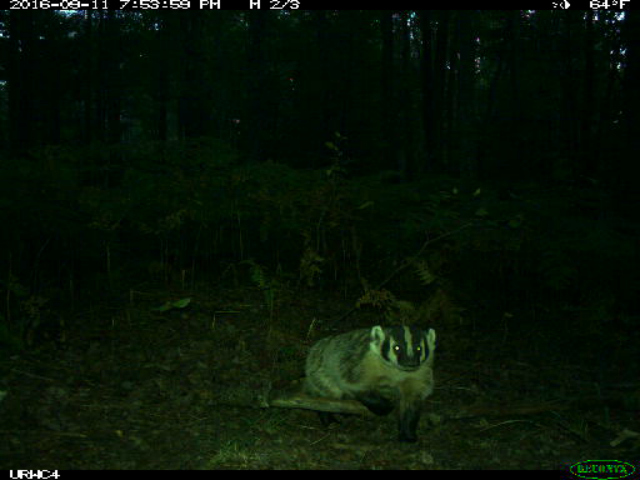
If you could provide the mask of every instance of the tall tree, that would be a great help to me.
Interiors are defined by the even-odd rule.
[[[331,115],[332,117],[333,98],[331,70],[329,63],[330,53],[332,50],[331,37],[329,29],[334,27],[330,24],[326,11],[318,10],[313,12],[313,19],[315,42],[315,59],[317,63],[315,71],[317,74],[317,83],[315,87],[318,94],[317,100],[321,103],[318,105],[319,113],[316,123],[317,128],[316,135],[316,145],[321,148],[328,139],[331,138],[330,125]]]
[[[266,95],[267,72],[266,39],[268,28],[268,13],[264,10],[248,11],[248,31],[249,35],[248,46],[248,93],[247,120],[244,132],[248,159],[255,161],[265,160],[265,130],[267,122]]]
[[[583,50],[580,48],[576,49],[575,44],[581,30],[580,19],[582,12],[574,11],[568,11],[563,18],[564,22],[563,26],[566,33],[566,37],[563,43],[563,59],[562,84],[563,110],[562,117],[565,119],[563,133],[566,140],[566,154],[570,160],[573,172],[579,171],[579,167],[577,163],[580,159],[580,120],[581,116],[578,107],[578,100],[576,86],[581,79],[576,75],[575,66],[576,51]]]
[[[347,10],[341,13],[344,17],[346,25],[346,29],[344,45],[344,68],[340,69],[341,75],[340,84],[342,85],[341,110],[340,114],[339,131],[348,138],[350,134],[351,110],[353,107],[352,97],[354,93],[354,81],[353,77],[354,63],[354,41],[356,24],[359,16],[359,12],[351,10]]]
[[[413,104],[413,85],[412,80],[414,76],[414,71],[412,59],[412,45],[411,41],[412,35],[411,27],[412,21],[412,16],[410,12],[405,11],[400,14],[401,28],[401,64],[400,75],[401,83],[399,87],[399,116],[401,128],[399,133],[400,137],[400,146],[398,154],[398,170],[402,179],[408,179],[411,174],[415,171],[415,127],[416,125]]]
[[[394,65],[394,47],[393,18],[394,12],[390,10],[382,10],[380,20],[382,44],[381,92],[381,121],[383,150],[383,168],[395,168],[396,142],[395,143],[396,134],[395,129],[396,119],[395,111],[396,113],[395,86],[393,80],[395,76]]]
[[[84,123],[83,128],[83,139],[85,144],[91,144],[94,138],[94,128],[95,124],[94,117],[94,96],[95,98],[94,74],[95,70],[94,65],[95,52],[94,41],[94,12],[87,10],[85,14],[84,41],[85,46],[83,62],[81,66],[82,72],[83,116]]]
[[[522,132],[523,114],[521,92],[521,58],[522,53],[521,36],[521,18],[519,9],[508,12],[506,27],[506,37],[508,48],[508,52],[510,112],[508,114],[509,120],[509,131],[508,135],[509,143],[505,145],[509,149],[509,154],[513,159],[520,158],[524,158],[521,154],[523,130]],[[522,171],[523,165],[519,165],[515,162],[511,162],[512,166],[518,173]]]
[[[427,171],[433,170],[434,140],[433,129],[434,131],[434,106],[433,69],[432,42],[431,11],[427,10],[421,10],[419,14],[422,37],[421,66],[422,92],[422,108],[423,130],[425,157],[426,164],[423,166]]]
[[[110,9],[107,14],[105,30],[106,34],[103,53],[105,70],[101,73],[106,76],[107,81],[104,86],[107,128],[106,137],[107,142],[112,145],[116,145],[120,142],[122,131],[121,117],[122,109],[122,99],[124,87],[124,83],[122,75],[121,60],[120,56],[122,51],[123,39],[121,32],[122,19],[118,12]]]
[[[169,96],[169,81],[170,63],[173,58],[171,54],[173,52],[171,38],[175,38],[170,34],[177,33],[178,29],[174,27],[178,24],[174,15],[161,14],[158,19],[157,46],[154,52],[154,66],[156,70],[154,85],[154,101],[158,141],[164,142],[169,139],[168,130]]]
[[[208,86],[206,80],[207,66],[205,52],[205,22],[206,16],[199,12],[191,11],[180,17],[181,40],[181,50],[183,57],[180,82],[179,117],[180,133],[186,138],[202,137],[208,130],[208,110],[209,105]]]
[[[445,103],[445,93],[447,74],[447,63],[450,19],[451,15],[449,10],[443,10],[438,12],[437,30],[435,41],[434,70],[433,79],[434,99],[432,107],[434,111],[433,116],[434,127],[433,138],[435,157],[435,161],[441,166],[445,166],[447,153],[443,148],[443,130],[444,126],[443,117],[443,111]]]
[[[461,175],[467,177],[477,177],[476,131],[477,125],[475,121],[475,86],[476,82],[475,75],[475,41],[473,17],[473,11],[464,10],[458,13],[458,32],[460,49],[458,85],[457,124],[455,131],[457,132],[456,140],[459,144],[458,170]]]
[[[638,180],[640,176],[640,164],[637,157],[640,150],[640,92],[638,88],[640,84],[640,16],[637,11],[627,11],[625,17],[623,28],[624,39],[626,44],[627,55],[624,73],[623,95],[624,99],[623,110],[626,141],[626,150],[621,160],[620,170],[621,186],[619,190],[619,200],[623,208],[635,214],[640,196],[638,188]]]
[[[580,140],[582,153],[581,158],[580,173],[589,177],[593,177],[596,172],[596,157],[597,153],[594,148],[596,144],[593,140],[593,125],[594,119],[593,117],[596,106],[595,91],[594,87],[595,81],[595,43],[594,20],[594,10],[587,10],[585,17],[585,39],[584,52],[585,56],[584,71],[584,84],[582,106],[582,119]]]
[[[41,40],[42,48],[42,70],[47,72],[47,81],[40,84],[41,95],[39,108],[42,112],[42,140],[45,145],[59,145],[61,138],[61,99],[64,94],[63,87],[63,76],[69,70],[62,55],[63,25],[63,17],[53,10],[42,12]]]
[[[35,90],[35,82],[38,77],[35,72],[36,66],[36,28],[35,24],[36,16],[41,12],[33,11],[21,11],[11,10],[9,20],[9,117],[11,153],[16,156],[24,154],[33,145],[35,134],[34,116],[36,88]]]

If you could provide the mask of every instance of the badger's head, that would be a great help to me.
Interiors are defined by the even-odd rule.
[[[434,353],[436,336],[434,329],[425,330],[414,327],[403,326],[387,327],[376,326],[371,329],[370,336],[370,349],[382,358],[384,362],[402,370],[410,371],[416,370],[427,361]]]

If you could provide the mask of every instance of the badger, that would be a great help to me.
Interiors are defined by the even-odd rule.
[[[375,326],[370,329],[361,329],[320,339],[311,349],[306,361],[306,376],[303,389],[307,395],[324,398],[357,400],[376,415],[387,415],[396,408],[399,433],[398,439],[402,442],[417,442],[417,431],[423,400],[433,392],[433,366],[436,334],[433,329],[426,330],[405,326],[387,327]],[[326,424],[334,419],[332,414],[319,412],[322,423]]]

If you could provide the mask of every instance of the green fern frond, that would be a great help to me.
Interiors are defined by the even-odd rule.
[[[414,260],[414,265],[415,271],[421,282],[425,286],[432,284],[437,278],[432,272],[428,264],[425,260]]]

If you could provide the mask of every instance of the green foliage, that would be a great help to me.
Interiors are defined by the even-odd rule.
[[[366,177],[351,177],[337,140],[330,167],[302,171],[274,162],[238,165],[233,151],[218,142],[201,139],[187,142],[137,145],[135,149],[98,152],[92,149],[43,149],[34,163],[4,164],[1,178],[0,203],[12,228],[4,229],[0,235],[2,249],[15,266],[0,275],[5,304],[13,299],[27,306],[26,299],[47,298],[56,303],[66,298],[46,293],[49,288],[75,295],[93,285],[99,290],[118,287],[118,281],[148,280],[152,270],[168,283],[180,277],[183,289],[185,272],[199,280],[215,278],[232,265],[248,265],[251,282],[264,292],[265,303],[273,316],[287,279],[297,278],[299,287],[340,288],[344,294],[390,318],[461,318],[458,300],[480,306],[494,304],[503,312],[560,298],[572,304],[619,283],[638,285],[637,274],[630,268],[636,247],[612,217],[593,215],[604,210],[608,199],[594,189],[554,190],[522,186],[508,191],[437,175],[412,183],[399,183],[393,171]],[[32,326],[42,322],[44,306],[32,302],[24,318]],[[9,329],[21,338],[25,336],[15,327]],[[632,304],[631,294],[620,300]],[[111,161],[108,175],[102,167]]]
[[[82,12],[25,17],[11,26],[8,54],[21,68],[8,70],[8,83],[0,86],[0,153],[13,149],[17,158],[0,158],[0,313],[0,336],[27,344],[36,332],[58,322],[48,311],[149,281],[161,281],[185,291],[199,281],[214,281],[239,265],[248,266],[250,281],[264,292],[264,301],[273,317],[287,279],[297,279],[297,287],[333,289],[392,320],[402,318],[462,318],[459,304],[499,310],[498,318],[517,309],[561,311],[586,303],[598,319],[614,315],[635,322],[640,278],[637,267],[639,229],[636,220],[620,220],[621,194],[616,203],[608,196],[621,181],[630,192],[636,143],[625,138],[635,104],[623,101],[625,81],[636,75],[620,37],[631,19],[602,11],[593,23],[587,14],[537,11],[431,15],[434,60],[431,92],[418,74],[420,41],[431,37],[417,15],[404,14],[392,21],[398,48],[389,66],[381,62],[381,50],[387,50],[378,12],[347,11],[275,13],[264,26],[254,15],[212,12],[205,21],[146,13],[87,17]],[[103,45],[126,45],[117,56],[91,54]],[[370,80],[393,70],[396,75],[388,88]],[[553,46],[570,32],[577,48],[559,49]],[[234,148],[252,158],[271,160],[242,163]],[[47,87],[20,79],[52,78]],[[40,32],[47,42],[33,42],[32,32]],[[170,41],[184,30],[190,35],[180,42]],[[475,180],[463,180],[442,172],[463,174]],[[534,177],[539,184],[516,183]],[[480,183],[479,177],[503,184]]]
[[[303,253],[300,262],[300,280],[308,287],[312,287],[315,285],[316,281],[323,273],[321,266],[324,261],[323,257],[318,254],[313,248],[307,247]]]
[[[4,290],[5,308],[6,315],[0,315],[0,345],[4,345],[10,351],[16,351],[36,345],[36,338],[42,333],[48,334],[55,329],[58,339],[63,339],[64,334],[62,320],[57,319],[51,312],[48,306],[50,299],[40,295],[30,294],[25,286],[12,274],[8,274],[6,281],[0,281],[0,287]]]
[[[420,280],[423,285],[427,286],[433,283],[436,279],[436,277],[433,273],[426,260],[421,260],[419,259],[414,261],[414,265],[416,274]]]
[[[185,298],[177,299],[179,300],[168,301],[161,305],[153,308],[150,310],[157,312],[163,313],[174,310],[180,310],[184,309],[190,305],[192,299],[189,297]]]
[[[272,278],[267,275],[264,268],[252,260],[247,260],[242,263],[249,265],[251,279],[254,285],[258,287],[263,293],[265,303],[270,313],[270,318],[273,318],[276,307],[276,301],[278,293],[282,290],[282,285],[276,278]]]
[[[356,302],[356,307],[361,308],[365,306],[370,306],[381,312],[385,316],[389,315],[394,310],[398,304],[398,301],[393,293],[385,289],[375,290],[377,289],[367,289],[361,297]]]

